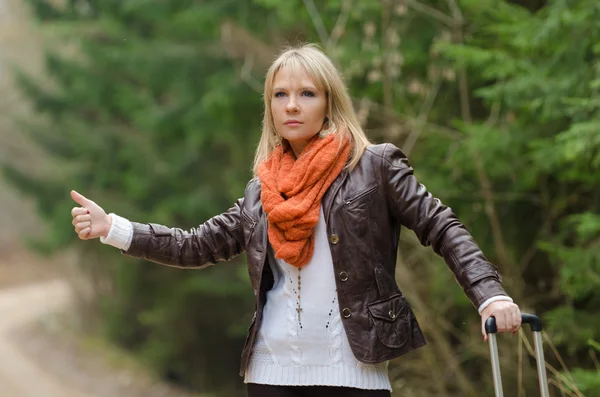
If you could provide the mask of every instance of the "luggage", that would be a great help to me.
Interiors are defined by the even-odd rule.
[[[549,397],[549,392],[545,366],[544,356],[542,344],[542,322],[537,316],[529,314],[522,313],[522,324],[529,324],[533,333],[535,344],[535,348],[537,365],[538,379],[542,397]],[[495,393],[495,397],[503,397],[503,392],[496,335],[497,331],[496,322],[494,317],[490,317],[485,324],[485,329],[488,336]]]

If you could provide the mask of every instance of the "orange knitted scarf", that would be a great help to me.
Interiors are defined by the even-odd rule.
[[[294,266],[301,267],[307,264],[311,258],[314,250],[314,229],[319,219],[321,198],[343,169],[349,157],[351,148],[347,139],[339,146],[340,133],[335,133],[321,139],[317,134],[309,143],[297,160],[287,142],[275,148],[269,158],[258,167],[258,175],[262,183],[261,200],[268,219],[268,237],[277,257]]]

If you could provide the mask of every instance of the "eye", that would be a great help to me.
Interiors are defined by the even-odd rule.
[[[314,97],[315,95],[315,93],[309,90],[306,90],[302,92],[302,95],[308,97]]]
[[[285,95],[285,93],[281,91],[277,92],[275,92],[274,95],[274,97],[279,98],[284,97]]]

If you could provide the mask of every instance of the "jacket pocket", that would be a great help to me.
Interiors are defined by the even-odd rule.
[[[344,202],[346,206],[352,205],[357,202],[359,202],[365,199],[369,196],[377,191],[379,187],[378,185],[374,185],[374,186],[368,188],[364,190],[353,195],[352,197],[344,199]]]
[[[381,300],[368,304],[368,309],[376,331],[378,338],[382,344],[390,348],[400,348],[411,342],[412,334],[412,325],[414,321],[414,316],[408,303],[402,295],[398,294],[387,299]]]

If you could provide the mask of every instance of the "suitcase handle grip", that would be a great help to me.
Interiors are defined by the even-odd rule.
[[[522,313],[521,315],[523,324],[529,324],[533,332],[541,332],[543,327],[540,318],[532,314]],[[486,321],[485,325],[485,329],[487,334],[493,334],[497,333],[497,330],[495,317],[491,316]]]

